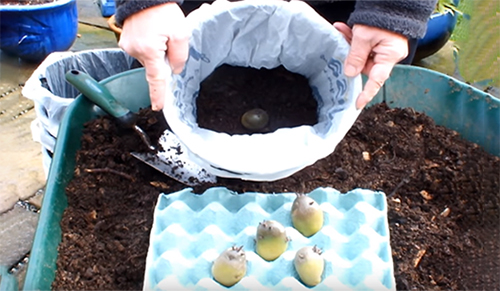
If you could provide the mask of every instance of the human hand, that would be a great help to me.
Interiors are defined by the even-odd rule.
[[[352,29],[344,23],[337,22],[333,24],[338,31],[342,33],[351,46],[350,51],[344,65],[344,72],[346,76],[352,77],[356,76],[360,73],[367,75],[368,79],[356,102],[356,108],[360,110],[368,103],[372,100],[388,78],[394,66],[408,55],[408,39],[404,36],[400,34],[379,28],[358,24],[354,25]]]
[[[145,67],[146,77],[149,87],[152,109],[157,111],[163,108],[167,84],[166,84],[169,73],[181,73],[188,57],[189,47],[189,35],[186,29],[187,26],[184,14],[177,3],[167,3],[148,8],[132,15],[124,21],[120,38],[119,45],[124,51],[139,61]]]

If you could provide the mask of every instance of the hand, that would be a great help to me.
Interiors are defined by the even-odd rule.
[[[356,76],[360,73],[367,75],[368,79],[356,102],[356,108],[359,110],[372,100],[389,76],[394,66],[408,55],[408,39],[404,36],[400,34],[379,28],[358,24],[354,25],[352,29],[344,23],[338,22],[333,24],[336,29],[343,34],[347,41],[351,44],[351,48],[345,63],[345,67],[344,72],[346,76],[352,77]]]
[[[132,15],[125,20],[122,28],[122,32],[120,37],[119,46],[127,53],[138,60],[145,68],[147,81],[149,85],[151,104],[153,110],[157,111],[162,109],[164,104],[164,98],[166,91],[166,81],[168,76],[171,72],[176,73],[181,73],[188,57],[189,47],[189,35],[186,29],[187,26],[184,14],[177,3],[167,3],[148,8]],[[166,62],[168,58],[169,68]]]

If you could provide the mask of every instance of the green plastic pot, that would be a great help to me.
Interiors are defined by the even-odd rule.
[[[442,125],[458,132],[466,139],[480,145],[493,155],[500,156],[500,100],[446,75],[423,68],[410,66],[396,66],[385,86],[374,99],[371,104],[385,101],[390,107],[410,107],[433,118],[437,124]],[[84,123],[96,118],[104,113],[80,95],[69,106],[60,127],[39,220],[33,244],[24,286],[24,290],[49,290],[54,279],[58,254],[57,247],[61,240],[60,220],[67,203],[65,187],[72,178],[74,169],[76,152],[80,147],[80,140]],[[143,68],[124,72],[101,81],[117,99],[132,111],[136,111],[149,105],[149,92]]]

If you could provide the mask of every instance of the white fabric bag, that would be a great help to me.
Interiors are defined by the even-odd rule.
[[[331,154],[353,124],[361,112],[355,108],[355,101],[362,88],[362,77],[348,78],[343,73],[343,64],[350,47],[341,34],[329,23],[303,1],[257,1],[236,2],[216,1],[212,4],[204,4],[186,17],[192,26],[192,35],[190,41],[190,54],[184,72],[174,76],[169,85],[171,89],[167,94],[163,111],[168,124],[189,152],[191,158],[216,176],[258,181],[272,181],[286,177]],[[272,133],[245,135],[230,135],[209,130],[198,127],[196,119],[196,102],[201,82],[222,64],[247,67],[271,69],[283,65],[287,70],[305,76],[308,80],[318,104],[318,123],[313,126],[302,126],[291,128],[281,128]]]

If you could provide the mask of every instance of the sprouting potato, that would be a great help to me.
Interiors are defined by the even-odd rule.
[[[321,278],[324,270],[324,260],[322,256],[322,250],[316,246],[306,246],[297,251],[296,255],[294,259],[294,266],[302,282],[306,285],[310,287],[316,286],[321,282]]]
[[[219,283],[227,287],[233,286],[241,280],[245,276],[247,268],[247,264],[246,255],[243,249],[243,246],[238,247],[234,246],[222,252],[219,256],[214,262],[212,266],[212,274],[215,280]]]
[[[278,258],[281,254],[285,252],[288,246],[289,239],[286,234],[284,226],[278,222],[273,220],[265,220],[261,222],[257,228],[256,241],[256,252],[264,259],[268,261],[272,261]]]
[[[315,234],[322,228],[324,221],[324,215],[322,210],[317,202],[313,199],[304,194],[298,194],[292,205],[291,213],[292,221],[294,228],[298,230],[300,233],[306,237],[309,237]]]

